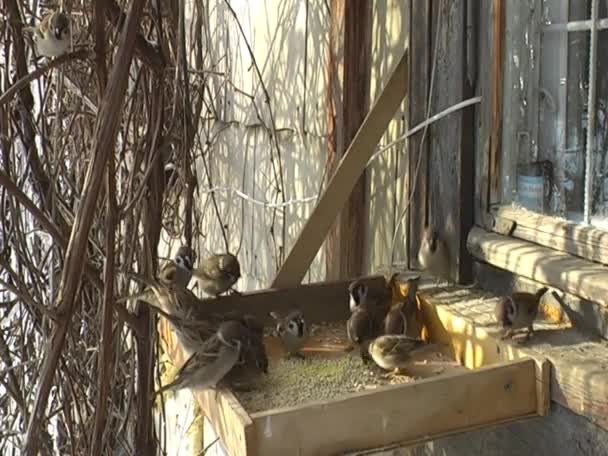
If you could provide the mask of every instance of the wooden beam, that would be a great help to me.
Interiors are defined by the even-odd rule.
[[[344,204],[374,151],[376,146],[407,92],[408,80],[408,54],[406,50],[393,72],[386,86],[370,111],[342,159],[336,172],[328,184],[326,190],[313,211],[272,284],[272,288],[282,288],[299,284],[317,253],[338,213]]]
[[[541,308],[546,318],[556,322],[569,320],[574,328],[608,339],[608,308],[596,303],[563,291],[554,289],[551,294],[544,297]],[[492,292],[500,294],[509,294],[514,291],[524,291],[533,292],[544,285],[532,280],[502,269],[497,268],[487,263],[475,262],[475,276],[480,287]]]
[[[608,307],[608,270],[605,266],[590,262],[571,255],[532,243],[493,233],[474,227],[469,234],[467,243],[469,250],[474,257],[498,267],[528,278],[560,289],[585,299],[599,303],[604,307]]]
[[[370,98],[372,2],[365,0],[349,0],[344,19],[344,51],[343,126],[341,130],[343,137],[341,144],[346,145],[351,143],[369,111]],[[366,172],[364,168],[339,216],[338,242],[339,250],[338,272],[332,276],[341,279],[360,276],[363,272],[366,248],[366,230],[368,222]],[[341,150],[343,156],[345,150]]]
[[[575,255],[588,260],[608,264],[608,232],[591,226],[585,226],[578,223],[539,214],[509,206],[504,206],[496,210],[494,217],[496,225],[502,222],[514,222],[514,228],[510,234],[514,237],[533,242],[557,250]]]

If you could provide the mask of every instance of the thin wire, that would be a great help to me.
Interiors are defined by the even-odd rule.
[[[477,96],[463,101],[451,106],[427,119],[408,131],[404,134],[393,141],[379,148],[372,156],[365,166],[368,167],[385,152],[424,128],[424,132],[433,123],[457,111],[467,107],[482,102],[482,96]],[[203,193],[224,192],[233,194],[253,204],[270,208],[280,208],[294,205],[310,203],[316,201],[320,197],[321,192],[317,195],[297,199],[293,199],[280,203],[271,203],[267,201],[259,200],[233,187],[226,186],[222,187],[214,187],[200,191]],[[420,161],[420,155],[419,157],[416,170],[417,177]],[[412,197],[413,193],[408,201],[408,205]],[[416,190],[414,184],[413,190]]]
[[[585,224],[590,224],[591,218],[591,213],[593,182],[592,178],[593,168],[593,146],[595,133],[596,103],[596,71],[597,49],[598,27],[598,6],[599,0],[592,0],[591,17],[592,22],[591,27],[589,64],[589,81],[588,104],[588,115],[585,159],[586,157],[585,169],[584,215],[584,220]]]
[[[423,146],[428,128],[431,122],[425,122],[423,128],[422,137],[419,145],[418,158],[411,191],[406,205],[400,216],[399,220],[395,229],[391,243],[390,263],[394,264],[394,251],[396,238],[400,228],[404,221],[412,200],[415,193],[422,157]],[[435,44],[433,52],[433,56],[431,72],[431,77],[427,100],[427,110],[426,117],[429,118],[431,110],[432,100],[437,62],[438,47],[439,39],[439,33],[443,24],[442,18],[443,14],[441,14],[443,2],[440,2],[439,8],[438,21],[435,36]]]

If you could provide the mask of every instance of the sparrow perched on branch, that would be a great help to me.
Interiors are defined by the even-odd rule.
[[[547,287],[542,287],[534,294],[526,292],[514,292],[510,297],[506,297],[498,302],[495,309],[495,316],[504,333],[502,337],[504,339],[513,335],[514,331],[527,327],[526,341],[533,335],[533,323],[538,314],[540,301],[542,297],[548,289]]]
[[[71,38],[70,27],[70,22],[68,16],[61,12],[57,11],[48,14],[44,16],[37,26],[33,27],[24,27],[23,30],[32,34],[37,53],[42,56],[49,57],[57,57],[63,54],[69,50]]]
[[[404,368],[409,360],[410,355],[413,351],[426,345],[424,341],[420,339],[411,338],[404,335],[383,335],[373,340],[369,345],[369,353],[375,363],[383,369],[389,371],[394,371],[394,374],[398,374],[400,369]]]
[[[232,320],[221,324],[216,333],[201,345],[197,351],[189,358],[179,370],[174,381],[162,387],[155,392],[154,396],[168,390],[188,388],[196,390],[213,389],[238,362],[243,345],[248,344],[249,331],[241,322]]]
[[[279,337],[287,351],[288,356],[297,356],[303,358],[303,356],[299,351],[302,347],[308,338],[309,334],[308,328],[302,312],[299,310],[292,310],[287,315],[283,316],[276,312],[270,312],[270,316],[277,322],[274,331],[275,336]]]
[[[438,279],[444,279],[451,283],[450,272],[450,252],[445,240],[440,237],[438,232],[432,225],[428,225],[424,230],[421,244],[418,255],[418,259],[423,269],[427,271]]]
[[[405,300],[400,300],[387,314],[384,320],[384,333],[387,334],[405,335],[408,329],[408,324],[412,324],[416,314],[417,308],[417,304],[416,299],[420,276],[416,276],[411,278],[407,279],[408,287],[408,293]]]
[[[161,284],[168,287],[175,287],[175,286],[183,288],[187,287],[193,275],[193,266],[196,259],[195,253],[190,246],[181,246],[178,250],[173,260],[165,264],[160,272],[159,277]]]
[[[199,268],[194,269],[193,274],[203,290],[206,294],[217,297],[221,294],[231,289],[236,282],[241,276],[240,265],[236,256],[226,252],[226,254],[216,254],[204,260]]]
[[[178,250],[173,260],[164,265],[157,277],[157,283],[148,283],[148,287],[144,291],[118,299],[117,304],[126,301],[139,300],[143,301],[154,307],[159,308],[165,312],[172,314],[177,314],[183,317],[180,312],[176,312],[176,297],[171,295],[168,291],[175,290],[185,290],[192,276],[192,272],[193,264],[196,259],[195,254],[191,248],[187,246],[181,246]]]

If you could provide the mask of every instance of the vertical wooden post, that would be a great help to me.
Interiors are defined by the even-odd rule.
[[[408,126],[413,127],[426,119],[430,78],[431,38],[431,0],[410,0],[411,15],[410,38],[410,81],[411,87],[409,109],[409,119]],[[416,188],[408,210],[408,217],[409,231],[407,236],[409,248],[409,267],[420,268],[417,257],[423,230],[428,218],[428,160],[430,139],[428,133],[421,148],[422,131],[408,138],[409,180],[409,190]],[[419,158],[421,160],[417,176],[416,171]]]
[[[500,201],[500,172],[502,129],[502,111],[503,77],[504,48],[505,26],[505,9],[504,0],[493,0],[492,5],[492,32],[493,46],[491,76],[492,97],[491,101],[492,109],[492,119],[490,147],[490,172],[489,205]]]
[[[342,126],[337,132],[342,137],[337,139],[336,159],[333,164],[337,164],[360,127],[369,109],[370,85],[371,37],[372,19],[371,10],[372,6],[370,0],[349,0],[347,9],[343,0],[337,0],[331,4],[337,8],[332,10],[332,24],[339,24],[343,16],[344,30],[343,39],[344,45]],[[333,260],[328,262],[328,277],[335,279],[358,276],[364,272],[367,218],[367,195],[366,174],[364,170],[357,182],[348,200],[342,210],[335,226],[330,233],[328,243],[330,247],[329,256]]]
[[[428,203],[428,219],[436,228],[447,244],[451,256],[450,275],[453,280],[459,282],[469,279],[471,271],[471,261],[465,245],[467,234],[471,226],[474,194],[473,189],[473,179],[474,129],[472,125],[474,108],[470,107],[455,113],[431,125],[428,132],[429,148],[429,176],[427,193]],[[466,62],[467,58],[467,0],[443,0],[432,2],[431,73],[435,65],[433,85],[431,93],[432,114],[463,101],[472,95],[472,91],[467,82]]]

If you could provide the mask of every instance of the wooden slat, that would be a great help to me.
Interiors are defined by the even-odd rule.
[[[282,288],[299,284],[304,276],[327,234],[338,213],[343,206],[365,166],[374,151],[377,144],[399,106],[407,91],[408,79],[408,54],[406,50],[398,63],[381,95],[377,99],[343,158],[335,174],[328,184],[326,190],[313,211],[271,286],[275,288]]]
[[[275,410],[252,414],[258,445],[256,455],[270,456],[291,454],[308,455],[333,454],[340,452],[367,449],[395,443],[406,444],[410,441],[428,441],[453,432],[463,432],[480,426],[533,415],[537,409],[534,360],[529,359],[480,369],[474,372],[450,374],[405,385],[387,387],[381,391],[365,392],[354,394],[345,399],[320,402],[303,406]]]
[[[220,439],[225,448],[229,451],[230,456],[247,456],[254,454],[256,443],[256,436],[253,430],[253,423],[251,419],[235,397],[230,391],[224,390],[217,392],[210,390],[209,391],[199,392],[195,394],[196,400],[213,427],[216,434]]]
[[[604,306],[608,306],[608,268],[555,250],[528,242],[488,232],[476,227],[470,231],[467,243],[469,250],[474,257],[498,267],[539,282],[547,284],[581,297],[598,303]]]
[[[577,329],[608,339],[608,308],[601,305],[555,288],[550,295],[545,295],[541,304],[541,309],[546,319],[555,322],[568,320]],[[543,285],[532,280],[495,267],[487,263],[475,262],[475,276],[480,286],[491,292],[499,294],[509,294],[514,291],[524,291],[533,292]]]
[[[547,385],[547,377],[550,382],[550,399],[580,415],[587,417],[597,425],[608,430],[608,342],[592,338],[572,328],[563,328],[554,324],[537,322],[535,334],[529,343],[522,344],[514,340],[500,340],[500,332],[493,315],[496,303],[501,297],[473,289],[450,289],[443,291],[422,288],[421,301],[424,320],[430,325],[425,329],[433,335],[432,340],[445,341],[451,344],[455,358],[469,368],[473,368],[497,362],[527,358],[534,358],[537,364],[537,388]],[[548,406],[546,397],[538,396],[538,411],[546,410]],[[548,360],[550,368],[543,366]]]
[[[348,0],[349,6],[345,8],[344,33],[344,94],[343,113],[342,144],[347,145],[351,143],[369,111],[370,98],[372,3],[365,0]],[[366,173],[364,168],[339,216],[338,243],[339,248],[338,259],[339,270],[334,276],[340,279],[362,275],[364,266],[366,226],[368,222]]]
[[[345,320],[349,314],[349,302],[348,287],[350,280],[341,281],[313,283],[293,287],[277,289],[267,289],[235,295],[224,296],[217,298],[202,299],[199,308],[202,313],[222,313],[235,310],[239,313],[248,313],[258,317],[269,324],[274,321],[267,315],[273,310],[283,312],[289,309],[301,309],[307,321],[313,323]],[[372,291],[384,290],[386,282],[384,276],[373,276],[363,279]]]
[[[447,244],[451,255],[451,276],[456,281],[470,281],[471,267],[465,244],[466,234],[472,224],[473,214],[474,180],[473,151],[474,128],[473,123],[474,107],[454,113],[430,126],[427,139],[430,143],[429,166],[430,181],[428,191],[429,219],[438,230]],[[471,88],[467,85],[465,50],[467,46],[466,35],[467,2],[460,0],[452,0],[448,2],[439,2],[433,3],[432,37],[437,39],[439,43],[432,43],[432,50],[437,52],[432,101],[433,112],[452,106],[473,95]]]
[[[489,205],[494,204],[500,201],[500,181],[502,130],[503,76],[505,29],[505,4],[504,0],[492,0],[492,38],[493,44],[491,70],[491,80],[492,88],[491,109],[492,113],[491,128],[489,182]]]
[[[417,0],[409,2],[411,10],[411,18],[410,35],[411,63],[409,68],[410,72],[410,89],[409,118],[408,125],[413,126],[426,120],[430,74],[431,38],[431,0]],[[419,268],[418,253],[423,230],[427,221],[428,175],[428,162],[429,140],[428,133],[421,147],[422,132],[420,132],[408,138],[409,182],[408,188],[412,189],[414,185],[416,190],[413,196],[407,213],[409,224],[409,233],[407,237],[409,248],[409,266],[413,268]],[[417,176],[416,171],[418,160],[421,160]]]
[[[518,209],[511,206],[504,206],[495,211],[496,224],[505,221],[515,222],[515,227],[511,234],[514,237],[526,240],[581,257],[588,260],[608,264],[608,232],[600,229],[549,216],[545,216],[522,209]]]

